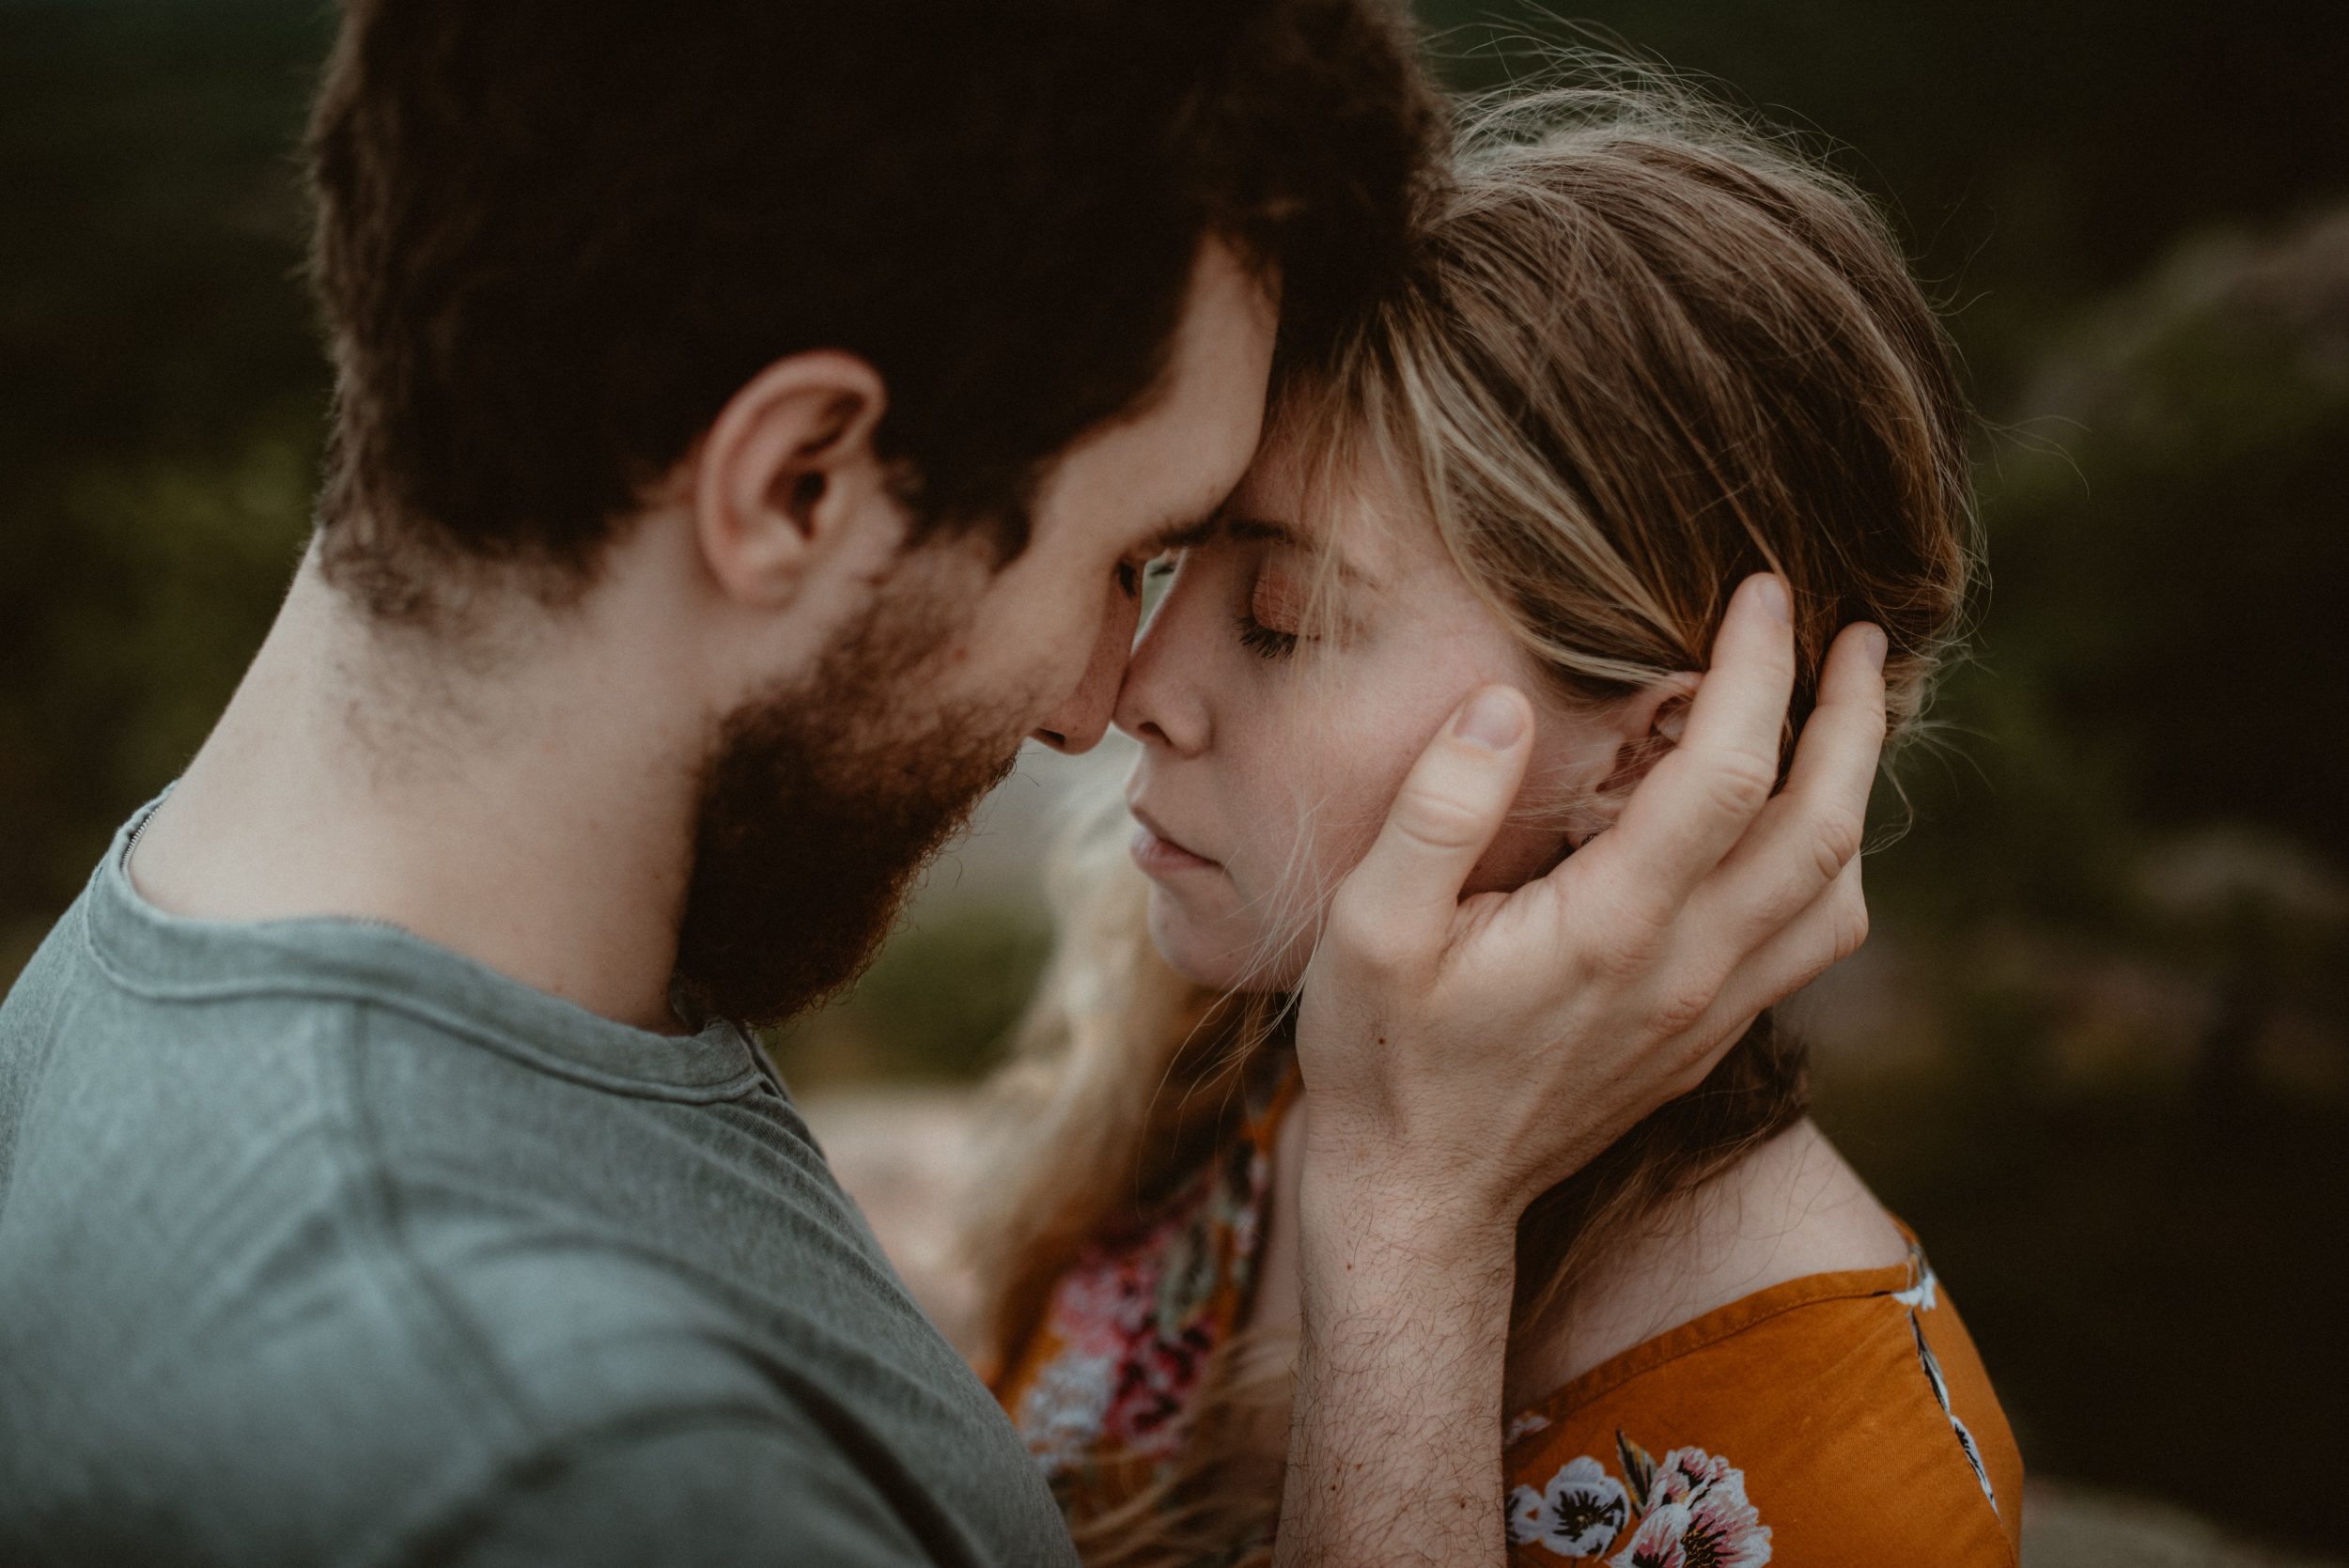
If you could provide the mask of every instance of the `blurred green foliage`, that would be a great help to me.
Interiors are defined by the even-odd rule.
[[[2349,1024],[2341,604],[2349,575],[2349,8],[2309,0],[1605,0],[1574,15],[1806,132],[1886,203],[1951,314],[1986,414],[1981,471],[1995,589],[1982,604],[1977,654],[1945,687],[1941,736],[1904,768],[1911,828],[1871,865],[1880,949],[1897,961],[1906,1070],[1822,1067],[1822,1114],[1890,1201],[1920,1226],[1972,1318],[2034,1465],[2216,1508],[2208,1479],[2266,1453],[2320,1476],[2349,1465],[2335,1393],[2349,1378],[2328,1315],[2329,1248],[2349,1219],[2341,1159]],[[292,148],[332,14],[291,0],[0,0],[0,979],[14,971],[122,817],[184,763],[265,629],[305,533],[327,383],[298,279],[304,220]],[[1033,912],[926,914],[849,1000],[785,1040],[805,1072],[962,1077],[978,1071],[1024,992],[1044,943]],[[1525,39],[1591,39],[1515,0],[1421,0],[1449,74],[1486,86],[1527,69]],[[2255,1525],[2315,1542],[2333,1528],[2324,1485],[2263,1488]]]
[[[973,900],[935,908],[919,904],[873,965],[848,995],[781,1028],[770,1043],[770,1050],[796,1087],[882,1079],[972,1080],[993,1065],[1030,997],[1051,943],[1049,923],[1038,908],[1025,902]]]
[[[199,741],[266,627],[305,530],[326,380],[295,274],[305,224],[291,152],[309,81],[331,32],[319,8],[284,4],[0,4],[0,972],[11,972],[85,876],[114,825],[172,776]]]

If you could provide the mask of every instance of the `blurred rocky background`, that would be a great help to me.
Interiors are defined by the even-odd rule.
[[[1923,1232],[1975,1328],[2034,1473],[2026,1556],[2032,1564],[2302,1564],[2349,1557],[2339,1505],[2349,1460],[2341,1247],[2349,1232],[2349,8],[2332,0],[1604,0],[1571,14],[1807,133],[1886,203],[1961,340],[1984,423],[1978,452],[1992,573],[1971,660],[1945,684],[1937,736],[1901,761],[1870,873],[1877,935],[1799,1005],[1818,1049],[1821,1118],[1891,1205]],[[313,0],[0,0],[0,983],[13,974],[124,815],[182,766],[264,629],[306,530],[326,381],[296,276],[304,222],[290,152],[332,14]],[[1034,877],[1066,764],[1037,757],[1003,789],[858,990],[776,1042],[830,1146],[909,1269],[951,1317],[957,1281],[938,1265],[937,1201],[956,1184],[971,1081],[989,1063],[1049,939]],[[1512,0],[1423,0],[1421,13],[1454,82],[1489,86],[1529,68],[1529,41],[1590,37]]]

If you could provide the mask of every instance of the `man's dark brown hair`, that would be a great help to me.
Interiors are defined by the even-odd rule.
[[[1024,502],[1046,463],[1091,427],[1141,407],[1160,377],[1202,240],[1224,238],[1282,291],[1283,355],[1309,356],[1394,276],[1438,116],[1398,17],[1376,0],[350,0],[313,121],[310,153],[319,213],[313,273],[339,371],[323,521],[330,572],[381,613],[428,606],[435,566],[474,556],[547,565],[553,587],[583,581],[600,544],[756,371],[793,351],[842,348],[871,362],[889,390],[879,439],[919,528],[988,526],[1007,557],[1025,545]]]

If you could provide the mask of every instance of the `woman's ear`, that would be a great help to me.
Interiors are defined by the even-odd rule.
[[[1611,767],[1589,805],[1600,830],[1611,825],[1648,771],[1678,744],[1684,733],[1689,706],[1701,677],[1697,672],[1679,672],[1644,688],[1613,705],[1617,745]]]
[[[844,541],[871,527],[903,528],[904,519],[888,485],[888,471],[874,449],[874,437],[886,402],[879,374],[865,361],[842,351],[821,350],[789,356],[768,366],[731,396],[698,445],[692,489],[697,542],[711,574],[724,594],[744,603],[772,608],[791,601],[817,561],[839,551]]]

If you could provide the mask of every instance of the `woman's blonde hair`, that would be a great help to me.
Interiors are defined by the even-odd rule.
[[[1466,113],[1453,179],[1427,216],[1412,283],[1353,334],[1327,374],[1283,386],[1276,433],[1325,477],[1373,465],[1434,525],[1452,562],[1570,700],[1604,702],[1703,665],[1730,593],[1750,572],[1777,570],[1792,588],[1798,675],[1788,744],[1813,704],[1828,643],[1856,619],[1883,627],[1893,737],[1912,731],[1960,628],[1976,558],[1966,460],[1968,418],[1950,347],[1885,224],[1858,191],[1811,160],[1672,84],[1619,69],[1583,71],[1584,84],[1488,101]],[[1075,832],[1054,883],[1062,940],[998,1089],[1002,1132],[969,1240],[987,1282],[992,1352],[1014,1355],[1083,1242],[1162,1199],[1232,1127],[1234,1082],[1277,1025],[1282,998],[1214,994],[1174,976],[1152,949],[1143,919],[1147,885],[1122,854],[1122,814],[1110,801]],[[1606,1235],[1691,1190],[1807,1110],[1804,1051],[1766,1015],[1696,1092],[1664,1107],[1529,1209],[1520,1226],[1516,1338],[1563,1309]],[[1279,1359],[1244,1335],[1220,1351],[1179,1461],[1124,1498],[1077,1499],[1073,1528],[1089,1562],[1190,1562],[1265,1537],[1279,1504],[1279,1470],[1240,1476],[1234,1435],[1287,1399]]]

